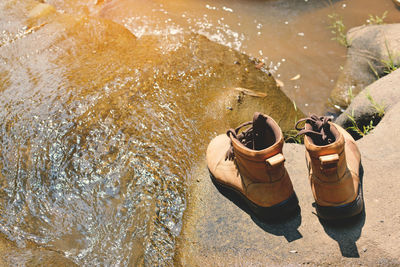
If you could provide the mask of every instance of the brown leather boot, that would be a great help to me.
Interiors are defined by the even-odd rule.
[[[294,213],[298,207],[298,200],[293,188],[290,178],[284,166],[285,159],[282,152],[284,142],[281,130],[275,121],[270,117],[259,113],[255,113],[252,122],[244,123],[234,130],[229,130],[226,134],[215,137],[210,143],[207,149],[207,162],[212,180],[220,192],[235,202],[238,200],[240,204],[245,204],[251,214],[262,220],[272,220],[286,217]],[[241,128],[252,124],[252,126],[239,134]]]
[[[309,172],[309,177],[313,194],[316,202],[316,209],[319,217],[327,220],[342,219],[354,216],[360,213],[363,209],[363,202],[360,175],[360,153],[354,140],[343,128],[331,122],[328,117],[319,117],[313,114],[311,117],[298,121],[295,129],[300,130],[299,134],[305,134],[304,138],[304,142],[306,149],[306,159]],[[305,121],[304,128],[298,129],[298,123]]]

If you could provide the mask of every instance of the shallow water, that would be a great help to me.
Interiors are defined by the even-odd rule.
[[[231,87],[243,87],[251,89],[272,88],[274,80],[260,75],[245,56],[223,48],[191,33],[200,33],[215,41],[264,60],[272,73],[285,83],[283,89],[303,110],[322,112],[327,97],[344,59],[345,50],[333,41],[326,27],[326,16],[334,10],[345,17],[345,23],[357,25],[363,22],[369,13],[378,14],[390,9],[388,21],[398,15],[390,1],[341,1],[331,6],[323,1],[144,1],[51,1],[45,1],[64,14],[87,14],[112,20],[126,27],[137,39],[114,25],[92,19],[55,15],[49,10],[49,17],[29,19],[20,19],[32,1],[0,3],[0,20],[2,27],[0,43],[0,116],[1,120],[0,181],[0,232],[20,248],[33,244],[56,252],[81,265],[171,265],[174,251],[174,239],[180,233],[187,185],[195,179],[191,174],[192,166],[202,159],[207,143],[212,136],[230,126],[228,122],[220,121],[221,109],[226,109],[225,102],[214,101],[222,94],[231,96]],[[4,255],[15,264],[26,262],[25,256]],[[268,98],[281,97],[278,91],[270,90]],[[301,78],[290,81],[298,73]]]
[[[347,29],[367,23],[370,14],[381,16],[386,10],[388,12],[385,22],[389,23],[400,22],[399,12],[391,0],[361,0],[341,1],[319,0],[300,0],[290,1],[284,0],[268,1],[254,0],[250,1],[228,0],[208,1],[204,0],[150,1],[137,1],[120,0],[105,2],[98,14],[121,23],[138,36],[145,34],[169,34],[179,31],[191,31],[203,34],[212,40],[234,48],[249,55],[263,60],[277,79],[281,80],[284,84],[283,91],[306,113],[325,113],[327,100],[345,60],[346,49],[335,41],[331,40],[333,36],[328,27],[331,22],[327,16],[335,12],[342,17]]]

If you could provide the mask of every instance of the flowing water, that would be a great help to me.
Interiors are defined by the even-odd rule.
[[[327,98],[345,58],[345,49],[331,40],[327,16],[333,12],[343,15],[345,24],[352,26],[364,23],[369,14],[380,15],[388,9],[388,22],[397,20],[399,13],[390,0],[360,0],[327,2],[319,0],[285,1],[232,1],[175,0],[64,1],[56,0],[44,1],[57,9],[30,1],[15,1],[0,2],[0,145],[0,232],[17,249],[26,249],[24,254],[3,253],[3,259],[11,265],[29,265],[29,259],[36,256],[29,249],[37,247],[52,251],[80,265],[136,266],[141,264],[154,265],[172,265],[175,239],[181,231],[187,184],[193,181],[192,166],[202,159],[207,143],[212,136],[234,123],[221,121],[235,106],[217,99],[234,94],[231,88],[247,88],[253,90],[265,88],[268,99],[281,99],[284,108],[274,112],[293,115],[293,109],[283,110],[291,103],[274,86],[274,81],[267,75],[262,76],[243,52],[265,62],[265,72],[270,72],[284,83],[283,90],[304,111],[323,112]],[[107,20],[115,21],[126,28],[119,27]],[[217,43],[233,48],[227,49]]]
[[[328,28],[331,22],[327,15],[336,13],[341,16],[347,29],[367,23],[369,15],[382,16],[384,12],[388,11],[385,22],[389,23],[400,22],[400,15],[391,0],[363,0],[341,1],[319,0],[281,0],[271,1],[253,0],[249,1],[237,0],[232,1],[228,0],[208,1],[204,0],[148,1],[135,1],[123,0],[106,3],[98,14],[103,17],[109,18],[122,24],[132,31],[135,35],[172,33],[176,31],[191,31],[202,34],[213,40],[243,52],[249,55],[263,60],[277,79],[283,82],[283,91],[305,112],[323,113],[326,109],[326,105],[329,94],[335,83],[341,67],[345,61],[346,48],[331,40],[334,36]]]

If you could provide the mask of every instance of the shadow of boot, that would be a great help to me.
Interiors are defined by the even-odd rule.
[[[285,219],[272,222],[264,222],[257,219],[257,217],[251,217],[252,219],[260,228],[269,233],[278,236],[284,236],[287,241],[290,242],[300,239],[303,237],[298,229],[301,224],[302,219],[300,211],[300,206],[291,217]]]
[[[320,220],[325,232],[333,239],[338,243],[341,253],[343,257],[354,258],[359,258],[358,248],[357,250],[356,242],[360,237],[365,221],[365,210],[362,213],[352,218],[345,220],[330,222]]]
[[[364,201],[363,204],[363,208],[361,213],[353,217],[340,220],[330,221],[319,219],[320,222],[323,227],[325,232],[333,239],[338,242],[341,253],[343,257],[354,258],[359,258],[360,256],[356,245],[356,241],[360,238],[363,226],[364,226],[366,217]],[[363,179],[364,173],[362,165],[360,165],[360,194],[363,199]],[[313,202],[313,207],[315,204]]]
[[[237,193],[229,189],[225,188],[216,182],[211,177],[211,180],[219,192],[243,211],[248,214],[256,225],[266,232],[278,236],[284,236],[287,241],[290,242],[300,239],[302,236],[298,229],[301,224],[302,216],[301,218],[300,207],[297,205],[296,209],[288,216],[274,219],[266,220],[262,219],[253,212],[249,207]]]

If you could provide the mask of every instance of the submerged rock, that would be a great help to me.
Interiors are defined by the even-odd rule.
[[[350,89],[353,95],[356,95],[367,86],[392,71],[392,68],[400,65],[400,24],[386,24],[384,25],[374,25],[362,26],[350,29],[347,35],[347,39],[351,45],[348,49],[347,60],[343,69],[331,94],[330,99],[331,104],[337,108],[344,109],[350,104],[351,100],[349,94]]]
[[[238,124],[237,120],[246,121],[255,110],[267,113],[278,121],[283,129],[291,129],[293,122],[303,114],[295,110],[291,102],[277,87],[273,78],[257,68],[248,56],[210,41],[203,36],[183,33],[170,36],[143,36],[140,40],[125,28],[109,20],[58,12],[51,6],[31,0],[9,0],[0,2],[0,24],[5,26],[0,34],[0,192],[1,234],[19,247],[23,258],[26,243],[52,251],[80,265],[157,265],[171,263],[174,252],[175,238],[179,235],[182,225],[181,217],[186,205],[186,184],[191,176],[193,164],[202,158],[211,134]],[[233,88],[246,88],[242,92]]]
[[[46,266],[69,267],[73,267],[78,266],[73,262],[65,257],[63,254],[58,251],[49,250],[45,248],[38,247],[33,244],[28,244],[24,248],[20,248],[15,245],[16,244],[4,238],[5,237],[0,237],[0,256],[1,254],[0,265],[3,266]]]

